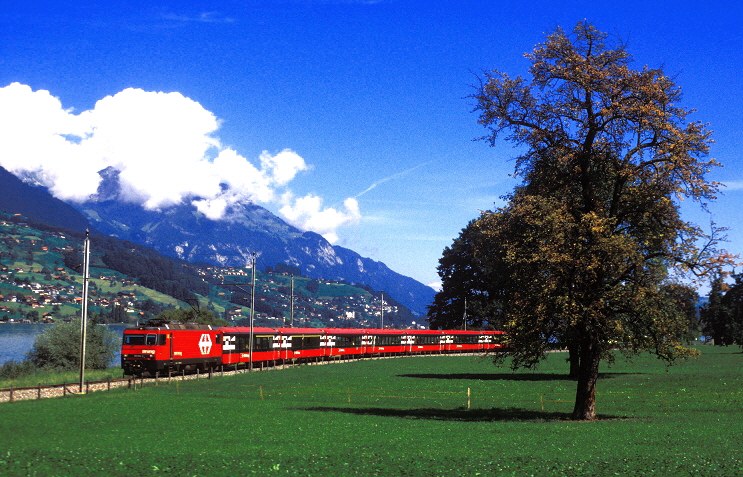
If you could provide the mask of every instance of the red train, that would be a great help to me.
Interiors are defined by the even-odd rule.
[[[300,362],[353,357],[492,351],[501,348],[502,331],[422,330],[312,328],[253,328],[253,344],[252,361],[250,350],[250,329],[246,327],[214,327],[199,325],[166,324],[162,326],[147,326],[124,331],[121,355],[122,367],[126,375],[166,375],[173,372],[245,367],[295,360]]]

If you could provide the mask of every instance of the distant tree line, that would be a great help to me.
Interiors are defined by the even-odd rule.
[[[293,276],[302,276],[300,268],[298,267],[281,263],[277,263],[274,267],[268,266],[265,270],[266,273],[284,273]]]
[[[700,309],[700,315],[703,326],[703,331],[714,340],[715,345],[724,346],[735,344],[743,346],[743,275],[732,275],[735,279],[735,284],[731,286],[726,285],[723,273],[718,273],[712,284],[708,302]]]
[[[216,326],[226,326],[230,324],[227,321],[217,317],[212,311],[201,309],[194,309],[177,308],[165,310],[158,314],[154,319],[150,321],[150,324],[157,325],[157,323],[192,323]]]

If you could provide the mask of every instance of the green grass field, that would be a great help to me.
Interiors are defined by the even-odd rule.
[[[575,423],[567,419],[572,408],[574,382],[565,379],[565,354],[554,353],[537,372],[514,373],[477,357],[430,357],[359,361],[323,366],[306,366],[196,381],[162,382],[135,390],[124,389],[63,398],[0,404],[0,475],[233,476],[257,475],[356,476],[597,475],[689,475],[730,476],[743,474],[743,356],[737,348],[719,349],[704,347],[701,358],[668,368],[655,358],[643,355],[628,363],[620,357],[612,368],[602,368],[597,405],[600,421]]]

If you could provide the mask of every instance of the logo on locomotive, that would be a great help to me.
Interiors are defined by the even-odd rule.
[[[210,353],[212,347],[212,343],[211,338],[209,334],[202,334],[199,341],[199,348],[202,355],[205,355]]]

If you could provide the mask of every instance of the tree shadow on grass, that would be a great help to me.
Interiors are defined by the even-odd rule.
[[[495,381],[499,380],[510,381],[577,381],[566,374],[542,373],[450,373],[446,374],[438,373],[416,373],[414,374],[401,374],[396,376],[403,377],[426,379],[463,380],[472,380]],[[645,373],[599,373],[599,379],[610,379],[624,375],[643,374]]]
[[[534,422],[569,421],[571,417],[569,413],[528,410],[519,408],[463,409],[465,408],[451,409],[421,408],[411,409],[402,409],[371,407],[342,407],[316,406],[310,407],[294,408],[298,410],[322,412],[334,412],[358,415],[364,415],[419,420],[478,422]],[[617,419],[618,416],[601,415],[598,420]]]
[[[457,380],[474,380],[493,381],[497,380],[520,381],[541,381],[564,380],[568,381],[572,380],[567,374],[533,373],[450,373],[446,374],[440,373],[417,373],[413,374],[401,374],[396,376],[401,377],[428,379]]]

